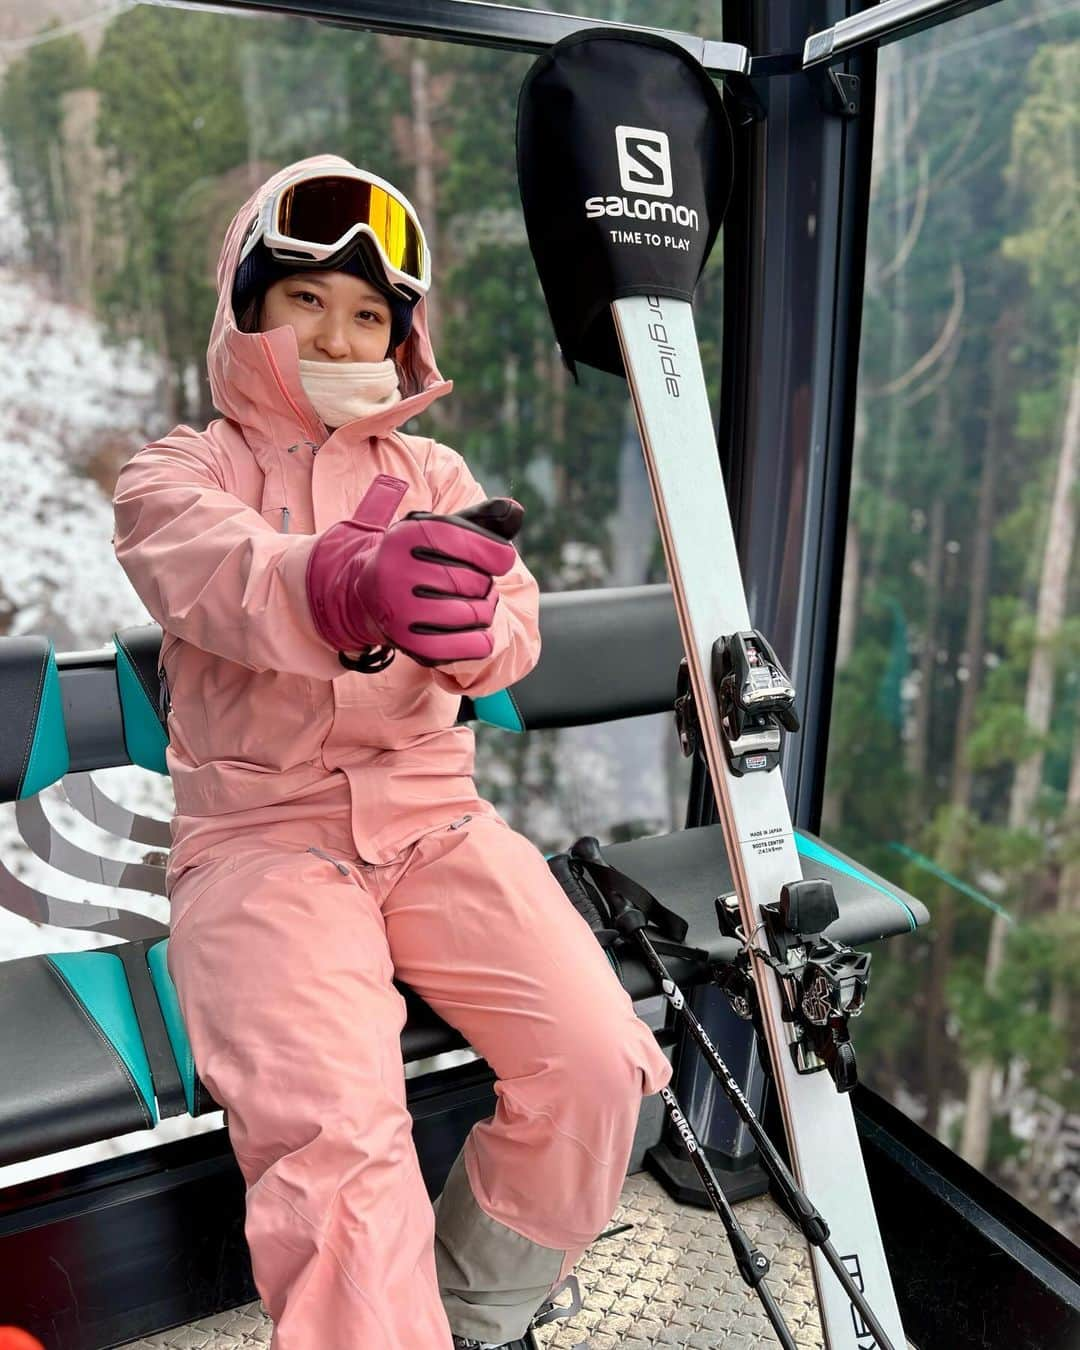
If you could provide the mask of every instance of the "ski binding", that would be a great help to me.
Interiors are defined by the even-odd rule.
[[[869,977],[871,957],[824,936],[823,930],[838,917],[838,908],[830,881],[821,878],[796,881],[783,886],[779,902],[761,905],[762,924],[771,950],[754,949],[756,954],[778,974],[782,998],[782,1014],[789,1031],[789,1047],[797,1072],[805,1074],[827,1069],[839,1092],[848,1092],[857,1084],[857,1065],[849,1031],[849,1019],[862,1013]],[[720,929],[742,943],[740,958],[734,965],[717,967],[714,977],[738,1015],[755,1021],[754,985],[750,972],[750,951],[737,920],[737,897],[717,897],[715,902]]]
[[[799,723],[794,707],[795,690],[772,648],[759,631],[736,632],[715,642],[712,652],[712,678],[716,688],[723,737],[731,769],[736,776],[755,771],[770,771],[779,761],[783,731],[798,731]]]
[[[712,650],[712,678],[716,689],[725,749],[733,773],[740,777],[749,772],[769,771],[779,763],[783,731],[798,731],[799,723],[794,707],[796,691],[770,645],[760,632],[753,630],[718,639]],[[687,661],[680,662],[675,704],[676,724],[684,756],[691,756],[701,739]]]

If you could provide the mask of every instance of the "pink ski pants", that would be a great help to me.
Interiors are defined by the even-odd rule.
[[[642,1099],[668,1082],[672,1070],[583,920],[573,909],[537,849],[496,815],[479,814],[428,832],[386,866],[358,860],[344,813],[277,824],[216,844],[174,884],[168,959],[200,1076],[228,1113],[230,1141],[246,1183],[246,1231],[257,1289],[275,1324],[272,1350],[450,1350],[452,1333],[495,1343],[522,1335],[534,1311],[611,1219],[620,1194]],[[426,1192],[412,1140],[400,1043],[406,1012],[394,975],[417,991],[490,1065],[496,1076],[496,1114],[474,1126],[434,1208]]]

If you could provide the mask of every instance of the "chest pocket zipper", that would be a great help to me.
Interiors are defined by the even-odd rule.
[[[318,443],[310,440],[305,440],[286,448],[286,453],[293,454],[303,445],[307,446],[311,451],[313,459],[317,454],[320,447]],[[281,512],[281,524],[279,532],[287,535],[290,531],[291,512],[287,505],[283,505],[279,508]],[[281,489],[287,500],[287,494],[283,481]],[[271,510],[267,506],[265,510]]]

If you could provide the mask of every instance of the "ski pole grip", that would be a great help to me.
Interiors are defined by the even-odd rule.
[[[519,531],[524,515],[524,507],[512,498],[489,498],[484,501],[456,512],[456,516],[488,530],[507,541],[512,540]]]
[[[579,858],[584,862],[598,863],[606,866],[598,841],[594,836],[585,836],[578,839],[572,846],[570,851],[572,855]]]
[[[619,887],[619,881],[631,881],[610,866],[603,857],[597,838],[590,836],[585,836],[576,841],[571,849],[571,855],[581,861],[609,907],[612,921],[619,932],[628,938],[647,925],[647,917],[642,911]]]

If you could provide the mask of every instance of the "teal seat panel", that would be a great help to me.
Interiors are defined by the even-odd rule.
[[[85,1012],[112,1047],[138,1091],[153,1126],[158,1117],[151,1073],[121,959],[105,951],[52,954],[46,958],[61,975]]]
[[[50,784],[57,781],[69,770],[70,758],[63,713],[59,674],[56,664],[55,651],[50,640],[43,675],[42,688],[26,770],[19,794],[20,798],[29,798]]]
[[[154,698],[158,690],[149,688],[125,644],[115,633],[113,639],[116,652],[116,675],[123,722],[123,733],[128,755],[132,763],[161,774],[168,773],[165,753],[168,742]]]
[[[196,1072],[190,1043],[183,1020],[176,990],[167,967],[167,950],[168,942],[166,938],[148,949],[147,961],[176,1065],[182,1081],[189,1114],[196,1115],[195,1091]]]
[[[200,1078],[196,1068],[177,993],[167,966],[168,939],[163,939],[149,948],[146,957],[151,979],[162,1015],[173,1056],[181,1081],[189,1114],[199,1116],[223,1109]]]
[[[840,901],[857,894],[859,889],[866,888],[883,896],[891,903],[912,932],[927,921],[926,911],[913,898],[860,864],[814,836],[795,830],[795,842],[806,876],[824,875],[833,883],[834,891]]]
[[[524,721],[510,689],[505,689],[493,694],[478,697],[473,700],[473,709],[475,718],[484,723],[515,733],[521,733],[525,731]]]

